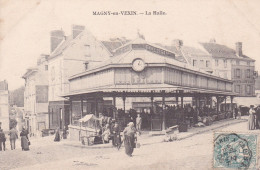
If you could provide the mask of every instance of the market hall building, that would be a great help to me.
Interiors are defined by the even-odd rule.
[[[167,98],[176,98],[177,104],[180,103],[180,106],[183,107],[183,97],[192,97],[194,100],[193,105],[200,106],[200,98],[205,98],[211,102],[213,97],[217,97],[217,113],[219,110],[219,99],[228,97],[232,100],[235,95],[232,91],[232,81],[218,77],[177,60],[174,53],[161,47],[147,42],[143,38],[138,38],[118,48],[114,51],[114,56],[107,60],[102,62],[98,66],[89,69],[84,72],[75,75],[69,78],[69,93],[62,96],[70,100],[70,111],[68,116],[70,121],[69,130],[71,139],[78,140],[83,130],[78,121],[87,114],[94,114],[98,117],[99,113],[109,112],[106,114],[118,120],[123,120],[120,115],[118,109],[118,101],[123,101],[122,109],[124,114],[128,112],[125,107],[126,98],[150,98],[151,107],[149,113],[151,118],[149,130],[163,130],[178,123],[170,120],[166,120],[165,113],[165,102]],[[161,98],[162,111],[157,111],[154,105],[154,98]],[[126,125],[127,122],[120,122],[121,124]],[[212,108],[212,102],[208,103]]]

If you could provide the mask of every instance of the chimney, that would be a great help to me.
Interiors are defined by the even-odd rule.
[[[77,37],[85,28],[85,26],[77,25],[72,25],[72,33],[73,39]]]
[[[51,36],[51,52],[53,52],[57,47],[64,39],[64,31],[60,30],[54,30],[50,32]]]
[[[236,53],[238,56],[242,56],[243,55],[242,50],[242,42],[236,42]]]
[[[215,38],[211,38],[209,42],[212,43],[216,43],[216,39]]]
[[[179,51],[180,49],[183,45],[183,41],[178,39],[177,39],[173,40],[173,41],[172,45],[175,46]]]
[[[42,54],[38,57],[37,61],[37,65],[39,65],[43,63],[43,62],[47,62],[49,57],[50,56],[46,54]]]

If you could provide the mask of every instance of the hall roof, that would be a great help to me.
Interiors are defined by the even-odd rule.
[[[221,80],[229,81],[216,76],[215,76],[203,70],[186,63],[176,60],[173,56],[161,55],[163,54],[153,52],[146,49],[138,48],[137,49],[133,48],[130,48],[116,55],[94,67],[89,69],[84,72],[72,76],[68,79],[70,80],[83,76],[112,67],[131,67],[132,65],[133,60],[137,58],[137,57],[143,59],[149,66],[158,64],[165,65],[167,64],[172,65],[181,69],[185,69],[188,72],[196,72],[197,74],[201,74],[218,79],[223,79]],[[130,43],[124,45],[124,47],[126,47],[132,44],[138,45],[139,42],[142,45],[147,45],[145,40],[139,38],[139,39],[135,40]],[[155,46],[160,50],[165,50],[162,48],[159,49],[159,46]],[[152,45],[149,42],[148,45]],[[117,49],[117,50],[121,49],[121,47]],[[170,53],[174,55],[171,51]]]

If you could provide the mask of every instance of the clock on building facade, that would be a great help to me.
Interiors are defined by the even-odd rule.
[[[132,65],[133,70],[139,72],[143,71],[145,67],[145,63],[141,58],[137,58],[133,60]]]

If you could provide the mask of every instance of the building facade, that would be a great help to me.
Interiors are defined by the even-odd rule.
[[[49,127],[48,106],[48,55],[41,55],[38,60],[37,62],[37,66],[36,67],[27,69],[26,73],[22,77],[25,81],[24,102],[25,120],[25,124],[27,127],[31,135],[37,135],[40,131]]]
[[[174,53],[166,49],[146,41],[143,39],[139,38],[126,44],[115,50],[114,56],[107,60],[105,60],[95,67],[70,77],[69,80],[70,86],[69,93],[62,95],[66,98],[70,98],[71,102],[71,108],[69,113],[70,123],[69,129],[71,139],[76,140],[81,140],[81,137],[88,135],[93,132],[88,128],[82,127],[79,123],[84,116],[88,114],[94,114],[98,117],[105,107],[104,98],[112,98],[112,105],[119,110],[113,112],[109,117],[113,117],[120,122],[122,128],[128,123],[127,118],[128,114],[123,114],[131,111],[131,107],[127,109],[128,102],[131,102],[133,108],[142,108],[146,109],[144,115],[148,119],[142,119],[149,121],[148,125],[150,130],[164,130],[169,127],[177,124],[175,120],[170,121],[166,117],[165,109],[167,100],[165,99],[180,97],[180,107],[184,107],[184,98],[189,97],[195,99],[194,105],[200,106],[199,102],[201,97],[205,97],[209,98],[222,96],[223,97],[233,97],[232,86],[232,81],[216,76],[198,68],[190,67],[187,63],[177,60]],[[156,109],[154,98],[161,98],[161,109]],[[141,100],[131,100],[139,97]],[[140,113],[143,110],[136,110]],[[121,98],[123,101],[121,105]]]
[[[200,43],[211,56],[212,57],[213,67],[213,71],[221,77],[226,78],[233,81],[233,88],[232,86],[233,91],[238,95],[236,96],[246,97],[255,96],[255,80],[256,76],[255,65],[255,60],[254,60],[247,56],[243,54],[242,49],[242,43],[238,42],[235,44],[236,48],[235,50],[224,45],[218,44],[217,44],[215,40],[212,40],[208,43]]]
[[[8,131],[9,129],[9,102],[8,97],[9,93],[8,88],[8,84],[6,80],[0,82],[0,126],[3,130],[4,131]]]
[[[58,128],[63,129],[67,129],[69,124],[69,118],[68,116],[70,103],[66,99],[61,97],[61,95],[69,92],[69,83],[68,78],[71,76],[84,71],[95,66],[98,63],[102,61],[111,57],[112,55],[111,53],[102,42],[98,41],[91,33],[86,30],[84,26],[74,25],[72,27],[72,32],[70,36],[65,36],[65,33],[61,30],[51,31],[51,53],[49,59],[49,69],[48,73],[49,91],[49,110],[50,120],[49,128],[51,129]]]

